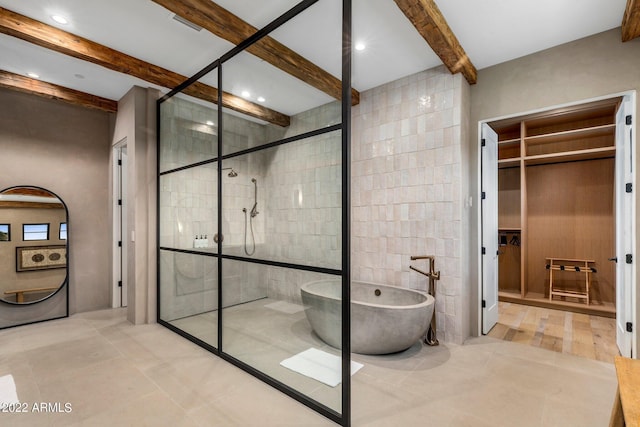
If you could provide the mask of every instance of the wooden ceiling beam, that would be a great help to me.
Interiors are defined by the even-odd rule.
[[[16,74],[0,70],[0,86],[17,91],[33,94],[46,98],[64,101],[71,104],[93,109],[109,112],[117,112],[117,101],[112,100],[72,89]]]
[[[439,57],[452,74],[460,72],[471,85],[477,83],[477,70],[455,36],[442,14],[433,0],[394,0],[400,9],[411,22],[425,40]]]
[[[156,85],[168,88],[173,88],[185,81],[187,77],[128,55],[84,38],[64,31],[0,7],[0,32],[57,52],[99,65],[111,70],[130,75]],[[289,126],[291,117],[257,104],[252,103],[229,93],[222,93],[223,105],[238,112],[284,127]],[[218,89],[198,82],[185,89],[183,93],[217,104],[218,100]]]
[[[639,36],[640,36],[640,0],[627,0],[627,2],[622,22],[622,41],[624,42],[629,41]]]
[[[213,34],[236,45],[241,43],[259,30],[243,20],[210,0],[153,0],[153,1],[179,16],[207,30]],[[318,66],[267,35],[246,49],[252,54],[300,80],[338,100],[341,100],[341,81]],[[352,104],[356,106],[359,102],[359,92],[352,88]]]

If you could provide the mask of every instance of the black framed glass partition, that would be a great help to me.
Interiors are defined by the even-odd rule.
[[[350,1],[320,0],[301,2],[158,101],[158,318],[159,322],[342,425],[350,425],[349,208],[350,62]],[[337,99],[253,55],[257,43],[265,50],[281,44],[293,49],[305,42],[322,44],[323,54],[331,58],[329,72],[342,81],[342,99]],[[312,329],[309,318],[319,319],[336,336],[331,346],[320,339]],[[319,42],[308,29],[312,23],[335,29],[333,36]],[[317,374],[317,364],[330,364],[328,379]]]

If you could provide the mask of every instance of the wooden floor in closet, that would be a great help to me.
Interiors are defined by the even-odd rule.
[[[517,342],[558,352],[571,354],[591,359],[613,363],[614,356],[619,354],[616,345],[616,338],[615,319],[596,316],[504,302],[499,302],[499,321],[490,332],[488,336],[508,341]]]

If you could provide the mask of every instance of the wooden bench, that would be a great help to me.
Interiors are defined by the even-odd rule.
[[[585,300],[588,306],[590,302],[589,296],[591,281],[591,274],[597,272],[593,266],[594,260],[575,259],[555,258],[546,258],[547,262],[546,267],[549,271],[549,300],[552,301],[554,296],[569,297],[581,299]],[[584,290],[563,289],[554,284],[554,272],[563,271],[581,273],[585,273],[585,285]]]
[[[24,303],[24,294],[26,293],[47,292],[51,292],[60,288],[58,287],[42,287],[40,288],[33,288],[27,289],[11,290],[5,291],[4,294],[7,295],[15,294],[16,302],[20,303]]]
[[[609,427],[640,427],[640,360],[625,358],[627,357],[615,356],[615,365],[618,382],[618,386],[611,414]]]

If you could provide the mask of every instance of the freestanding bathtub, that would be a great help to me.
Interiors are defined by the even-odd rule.
[[[434,298],[426,293],[400,287],[359,282],[351,282],[351,352],[365,354],[385,354],[399,352],[408,348],[425,335],[430,324],[434,308]],[[306,308],[306,316],[313,329],[324,342],[336,348],[341,348],[341,280],[321,280],[307,283],[301,286],[302,301]]]

